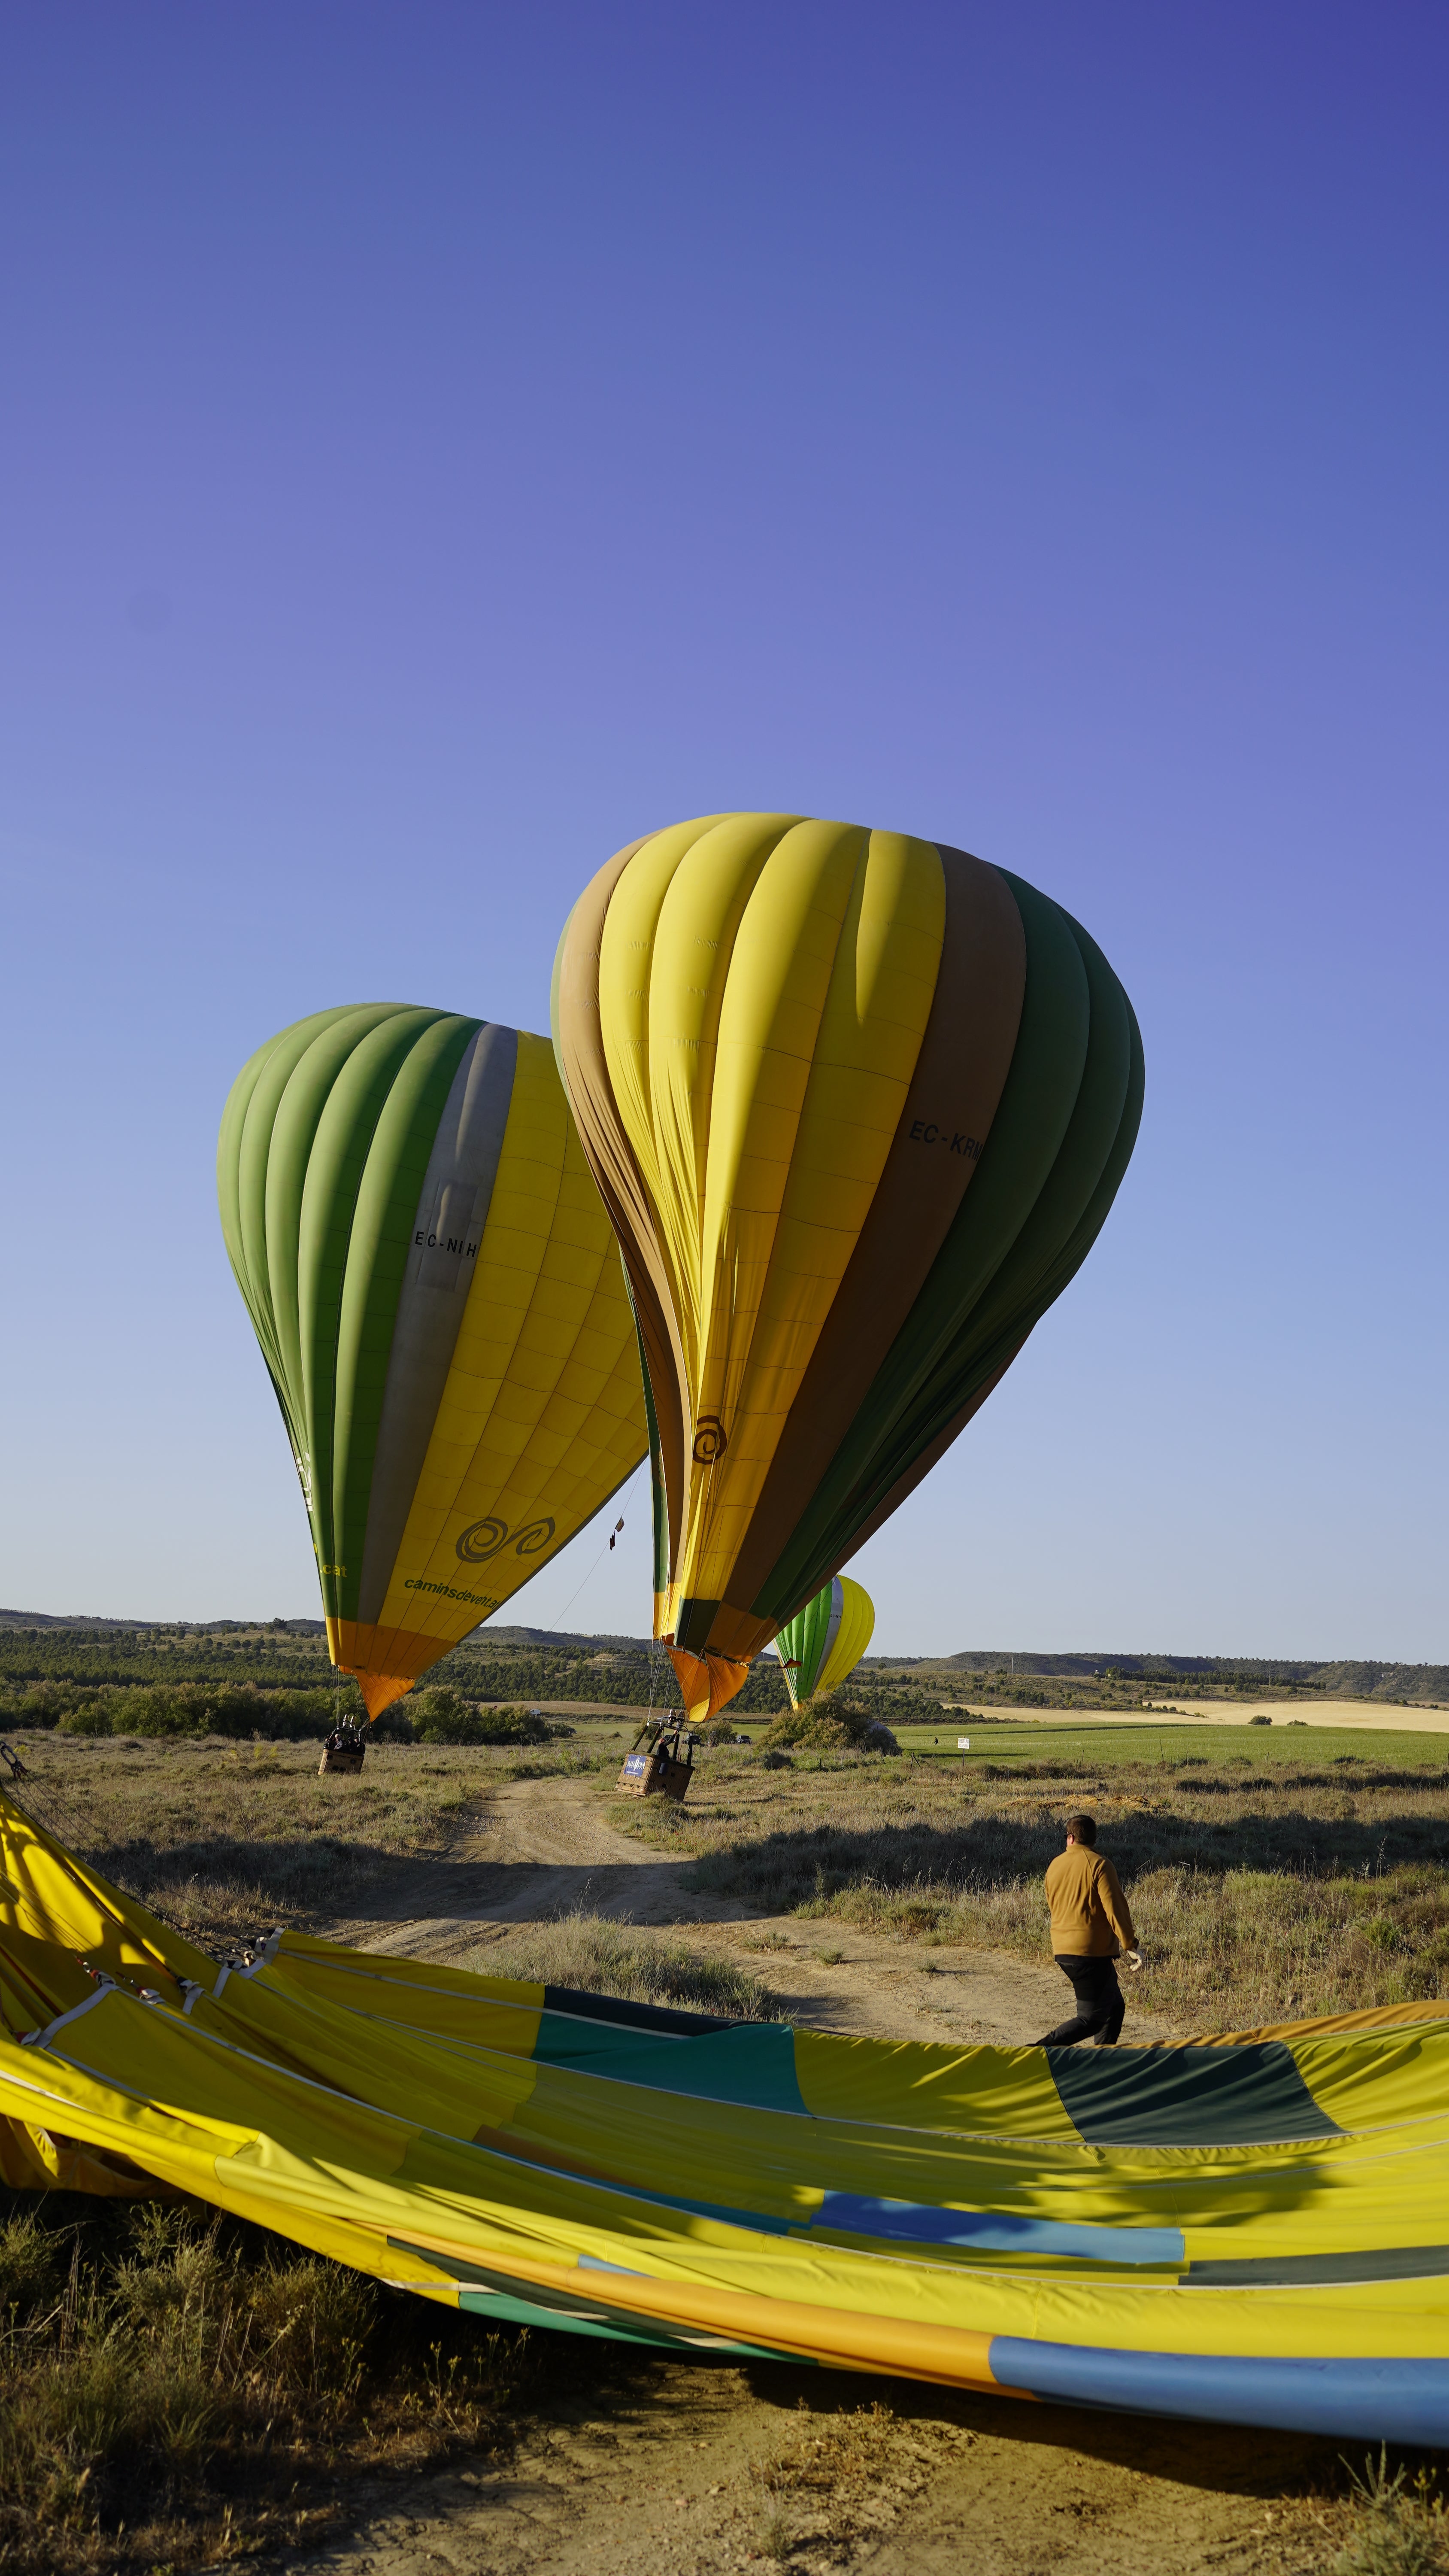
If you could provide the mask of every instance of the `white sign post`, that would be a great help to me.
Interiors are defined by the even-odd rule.
[[[969,1752],[971,1740],[969,1736],[957,1736],[957,1748],[963,1755],[962,1767],[964,1776],[966,1767],[965,1760],[965,1755]]]

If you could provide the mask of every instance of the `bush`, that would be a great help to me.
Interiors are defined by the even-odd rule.
[[[696,1952],[674,1939],[608,1919],[579,1913],[510,1933],[500,1942],[473,1954],[466,1963],[477,1974],[607,1995],[746,2020],[768,2020],[780,2017],[780,1999],[757,1975],[730,1959]]]
[[[408,1709],[402,1704],[395,1703],[384,1709],[368,1728],[368,1740],[397,1744],[411,1744],[415,1739],[415,1730]]]
[[[341,1718],[363,1719],[366,1713],[357,1687],[350,1683],[306,1689],[262,1690],[252,1684],[204,1683],[111,1685],[98,1689],[44,1683],[21,1695],[0,1698],[0,1728],[43,1727],[90,1737],[194,1738],[212,1734],[238,1738],[301,1740],[324,1738]]]
[[[760,1741],[765,1752],[789,1749],[899,1754],[898,1738],[862,1696],[849,1692],[848,1687],[819,1697],[773,1722]]]
[[[1259,1713],[1250,1718],[1249,1725],[1253,1727],[1266,1727],[1271,1725],[1272,1721],[1270,1715]]]
[[[417,1741],[458,1745],[537,1745],[549,1742],[555,1730],[537,1713],[517,1708],[493,1708],[466,1701],[456,1689],[442,1684],[412,1695],[410,1706],[413,1733]]]

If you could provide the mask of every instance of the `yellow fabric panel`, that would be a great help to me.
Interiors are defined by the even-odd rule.
[[[795,2040],[796,2077],[807,2106],[817,2116],[875,2120],[904,2126],[1003,2136],[1018,2135],[1078,2142],[1078,2134],[1064,2109],[1041,2051],[900,2043],[799,2030]]]
[[[544,2001],[543,1986],[515,1981],[495,1981],[430,1963],[359,1952],[287,1933],[279,1946],[275,1961],[288,1983],[315,2001],[397,2023],[405,2028],[529,2058],[536,2042]]]
[[[703,1286],[700,1231],[720,1012],[738,926],[770,857],[798,818],[746,814],[672,827],[646,842],[619,881],[605,921],[600,952],[600,1011],[605,1055],[619,1115],[654,1207],[657,1240],[672,1294],[691,1393],[698,1385]]]
[[[1324,2035],[1304,2040],[1292,2033],[1292,2054],[1304,2081],[1323,2111],[1344,2129],[1359,2131],[1421,2117],[1427,2100],[1432,2102],[1449,2072],[1449,2032],[1438,2030],[1372,2032],[1341,2037]]]
[[[1385,2031],[1449,2023],[1449,2001],[1429,1999],[1382,2007],[1370,2007],[1349,2014],[1258,2026],[1253,2028],[1193,2035],[1189,2045],[1233,2045],[1270,2040],[1283,2040],[1294,2044],[1320,2033],[1346,2036],[1352,2032]]]
[[[456,1641],[502,1604],[537,1568],[526,1533],[551,1519],[550,1553],[590,1517],[646,1455],[647,1437],[634,1322],[611,1228],[573,1128],[548,1041],[520,1032],[514,1088],[488,1216],[448,1378],[378,1626]],[[456,1552],[465,1529],[491,1517],[508,1533],[495,1553],[475,1566]]]
[[[201,1978],[215,1974],[215,1963],[185,1937],[159,1925],[141,1906],[118,1895],[101,1876],[59,1845],[21,1809],[0,1798],[0,1947],[22,1966],[27,1956],[26,1936],[72,1956],[57,1962],[55,1972],[63,1981],[79,1973],[74,1964],[80,1958],[118,1980],[143,1984],[176,1973]],[[52,2008],[67,2008],[76,1995],[67,1989]]]
[[[839,1629],[817,1679],[815,1689],[817,1695],[833,1690],[852,1673],[869,1646],[874,1629],[874,1608],[869,1594],[851,1578],[839,1577],[844,1598]]]
[[[675,1593],[721,1599],[787,1413],[860,1233],[898,1123],[933,998],[945,927],[945,878],[935,846],[903,836],[771,814],[677,827],[643,846],[619,881],[605,921],[600,954],[600,1009],[606,1057],[619,1115],[650,1195],[681,1338],[690,1420],[724,1423],[724,1446],[693,1463],[687,1531],[674,1575]]]
[[[727,1598],[737,1544],[773,1453],[781,1422],[830,1299],[827,1282],[802,1280],[779,1240],[787,1197],[805,1182],[793,1163],[842,932],[858,900],[858,870],[869,836],[853,828],[802,822],[775,849],[740,919],[721,1004],[699,1234],[701,1305],[694,1399],[696,1418],[723,1423],[726,1444],[693,1481],[690,1519],[678,1575],[686,1596]]]

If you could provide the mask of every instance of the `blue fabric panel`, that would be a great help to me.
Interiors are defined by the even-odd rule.
[[[1191,2356],[1094,2348],[998,2336],[990,2346],[990,2366],[997,2383],[1058,2402],[1364,2439],[1449,2445],[1449,2361],[1345,2358],[1319,2361],[1238,2356]]]
[[[933,2205],[835,2192],[827,2194],[810,2226],[867,2237],[980,2248],[984,2251],[1035,2254],[1130,2266],[1182,2267],[1187,2257],[1180,2230],[1055,2222],[1002,2213],[977,2214]]]

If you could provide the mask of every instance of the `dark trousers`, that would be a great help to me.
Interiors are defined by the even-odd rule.
[[[1067,2047],[1095,2037],[1099,2046],[1116,2043],[1123,2023],[1125,2006],[1111,1957],[1057,1954],[1056,1964],[1073,1985],[1077,2007],[1075,2015],[1049,2031],[1038,2045]]]

